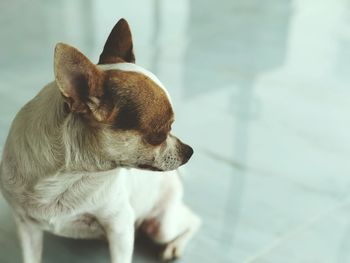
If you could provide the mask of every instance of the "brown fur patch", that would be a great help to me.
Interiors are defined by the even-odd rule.
[[[158,86],[155,82],[148,77],[140,73],[134,72],[115,70],[106,71],[107,79],[104,86],[111,92],[114,107],[113,112],[108,119],[115,129],[128,130],[136,130],[142,133],[148,143],[155,145],[159,144],[166,139],[167,134],[169,133],[174,116],[172,108],[166,94],[163,89]]]

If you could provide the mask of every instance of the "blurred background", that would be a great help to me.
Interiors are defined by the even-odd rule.
[[[203,219],[203,227],[190,245],[183,259],[178,261],[186,263],[215,262],[221,263],[258,262],[294,263],[299,262],[350,262],[350,143],[349,139],[350,115],[350,0],[176,0],[130,0],[126,1],[108,0],[0,0],[0,147],[4,143],[11,122],[17,111],[47,83],[53,80],[53,49],[57,42],[65,42],[77,47],[92,60],[96,62],[111,29],[121,17],[127,18],[132,29],[137,63],[155,73],[168,89],[173,99],[176,114],[175,133],[195,148],[195,155],[186,168],[187,175],[184,179],[186,200]],[[99,241],[77,241],[46,235],[43,262],[109,262],[107,244]],[[20,250],[9,208],[0,196],[0,263],[21,262]],[[142,238],[137,241],[134,262],[158,262],[154,248]]]

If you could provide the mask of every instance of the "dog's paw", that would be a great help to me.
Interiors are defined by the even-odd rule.
[[[181,257],[183,253],[183,249],[181,245],[178,244],[178,242],[174,241],[166,245],[165,248],[161,254],[161,259],[164,261],[169,261],[177,259]]]

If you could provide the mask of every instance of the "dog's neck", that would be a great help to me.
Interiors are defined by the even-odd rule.
[[[109,160],[104,157],[106,155],[101,150],[98,141],[98,135],[93,127],[88,126],[88,125],[82,117],[74,113],[69,113],[65,119],[62,126],[62,141],[64,148],[65,161],[64,166],[64,170],[69,171],[104,171],[116,168],[116,164],[113,160]]]
[[[59,96],[56,106],[56,112],[60,112],[63,114],[58,114],[55,122],[60,128],[60,132],[59,136],[61,139],[61,154],[64,154],[64,162],[61,169],[71,172],[77,171],[104,171],[116,168],[116,163],[112,160],[106,159],[98,144],[98,134],[95,127],[91,126],[87,121],[82,114],[71,112],[68,108],[63,98],[58,91],[56,84],[54,96]],[[49,124],[47,125],[52,125],[53,123]]]
[[[68,111],[64,100],[55,82],[52,82],[39,92],[39,94],[22,109],[18,116],[19,120],[13,125],[12,137],[8,139],[13,141],[18,147],[15,153],[9,149],[4,152],[4,158],[17,159],[22,161],[18,163],[17,172],[20,176],[27,177],[38,178],[47,176],[59,172],[104,171],[116,168],[116,164],[110,160],[106,160],[100,152],[100,148],[97,144],[97,135],[93,127],[88,127],[86,121],[78,114]]]

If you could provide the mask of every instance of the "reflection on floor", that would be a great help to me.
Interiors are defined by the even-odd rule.
[[[188,175],[184,180],[188,202],[204,219],[203,227],[180,262],[218,262],[222,263],[245,262],[350,262],[350,168],[349,164],[350,142],[348,138],[350,124],[350,63],[349,2],[340,0],[266,0],[225,0],[221,1],[199,0],[129,1],[123,4],[110,0],[45,1],[3,0],[0,6],[0,52],[0,144],[4,143],[10,123],[18,109],[38,92],[41,87],[53,79],[52,64],[53,48],[56,42],[63,41],[78,47],[96,61],[108,32],[120,17],[126,17],[133,28],[137,62],[152,70],[167,86],[173,98],[177,115],[175,132],[186,141],[191,141],[197,153],[186,168]],[[45,245],[44,262],[110,262],[106,243],[69,240],[47,235]],[[20,253],[14,225],[7,204],[0,198],[0,263],[20,262]],[[156,249],[143,238],[137,242],[134,262],[157,262]]]

